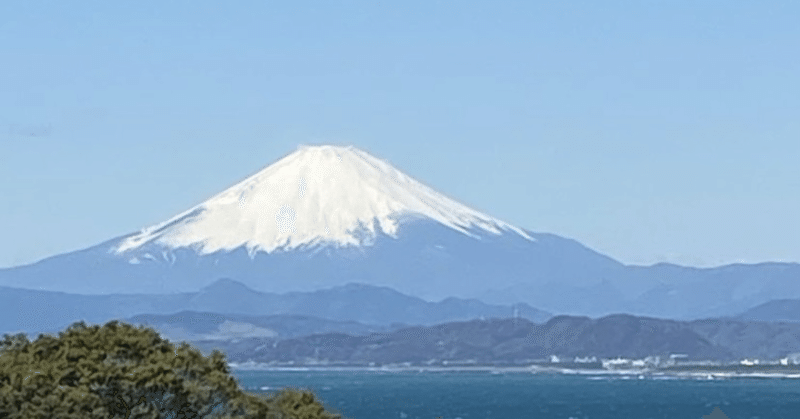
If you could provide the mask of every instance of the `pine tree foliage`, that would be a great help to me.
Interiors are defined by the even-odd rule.
[[[138,327],[112,320],[103,326],[88,326],[83,322],[74,323],[56,337],[42,334],[32,343],[24,334],[4,335],[0,343],[0,419],[113,419],[207,419],[256,418],[336,419],[341,416],[326,411],[311,393],[289,389],[269,398],[244,392],[230,373],[224,353],[215,350],[207,357],[185,342],[175,345],[159,336],[155,330],[142,326]]]

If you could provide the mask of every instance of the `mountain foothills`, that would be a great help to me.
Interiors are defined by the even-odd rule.
[[[753,357],[764,360],[773,360],[789,356],[800,362],[800,323],[780,323],[746,322],[729,319],[710,319],[687,322],[623,315],[612,315],[596,319],[579,316],[557,316],[542,324],[536,324],[524,319],[492,319],[450,323],[432,326],[418,326],[364,335],[350,335],[342,333],[325,333],[285,339],[254,337],[226,340],[201,340],[192,343],[204,351],[223,350],[235,364],[248,362],[305,365],[325,363],[341,363],[354,365],[410,363],[414,365],[453,363],[491,363],[522,364],[555,355],[563,359],[586,358],[643,358],[655,356],[665,359],[676,353],[695,361],[733,361]]]
[[[0,286],[93,295],[124,294],[168,294],[138,306],[147,313],[146,305],[177,298],[199,292],[220,278],[232,278],[261,293],[311,292],[358,283],[375,287],[387,287],[409,296],[435,302],[449,297],[474,298],[496,305],[523,304],[553,313],[594,316],[623,312],[647,316],[686,319],[733,315],[773,299],[800,298],[800,265],[793,263],[736,264],[712,268],[695,268],[664,264],[628,267],[573,240],[546,233],[536,233],[509,224],[468,207],[420,183],[384,161],[354,147],[304,146],[214,197],[166,221],[79,251],[54,256],[29,265],[0,269]],[[378,307],[370,314],[379,316],[384,307]],[[359,293],[352,286],[345,293]],[[419,322],[411,317],[401,321]]]
[[[735,318],[742,320],[769,321],[774,322],[800,322],[800,299],[782,299],[770,301],[745,311]]]
[[[196,292],[160,295],[141,294],[83,295],[9,288],[0,288],[0,333],[11,333],[23,331],[31,334],[57,332],[73,322],[80,320],[100,324],[111,320],[128,318],[133,321],[164,326],[159,329],[176,338],[191,339],[210,331],[201,327],[214,319],[223,318],[231,322],[230,328],[235,329],[244,323],[277,331],[284,337],[323,332],[362,333],[386,330],[405,325],[428,325],[484,317],[507,317],[515,315],[538,322],[546,321],[552,315],[524,304],[506,306],[485,304],[477,300],[450,298],[435,303],[402,294],[389,288],[357,284],[350,284],[311,292],[261,293],[231,279],[220,279]],[[210,319],[174,313],[191,311],[216,313]]]
[[[162,337],[175,341],[186,341],[203,350],[222,349],[235,362],[343,362],[356,364],[406,362],[435,359],[439,361],[473,359],[483,362],[509,363],[556,354],[560,356],[633,357],[682,353],[693,359],[727,360],[745,357],[776,357],[800,352],[800,318],[774,318],[772,307],[796,307],[800,301],[779,300],[759,306],[730,318],[714,318],[688,322],[618,314],[595,319],[581,316],[553,316],[524,304],[513,306],[494,306],[471,300],[452,298],[433,303],[399,293],[389,288],[355,284],[307,293],[294,292],[282,294],[260,293],[230,279],[223,279],[203,288],[200,292],[169,295],[123,295],[91,296],[5,288],[0,289],[0,332],[54,333],[77,320],[99,323],[120,319],[127,323],[153,327]],[[745,320],[757,316],[772,322]]]
[[[556,354],[561,357],[640,357],[681,353],[692,359],[728,360],[748,357],[773,358],[800,353],[800,318],[790,310],[797,307],[800,300],[778,300],[752,308],[734,317],[698,320],[686,322],[618,314],[595,319],[579,316],[553,316],[524,304],[501,306],[485,304],[479,301],[450,298],[434,303],[399,293],[389,288],[354,284],[311,292],[261,293],[233,280],[221,279],[195,293],[159,295],[80,295],[0,287],[0,333],[53,334],[78,320],[101,324],[118,318],[127,323],[152,327],[165,339],[188,342],[207,353],[214,349],[222,349],[235,362],[314,364],[329,362],[360,365],[380,363],[460,362],[514,363]],[[746,320],[755,317],[772,322]]]

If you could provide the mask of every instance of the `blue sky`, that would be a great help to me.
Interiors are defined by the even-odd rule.
[[[800,24],[800,2],[648,1],[495,2],[406,0],[395,2],[347,1],[237,2],[3,2],[0,6],[0,266],[11,266],[86,247],[166,219],[202,201],[305,144],[352,144],[388,161],[410,175],[478,210],[525,228],[570,237],[625,263],[648,264],[664,261],[700,266],[772,260],[800,261]]]

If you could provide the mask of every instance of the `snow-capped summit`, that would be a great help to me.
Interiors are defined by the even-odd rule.
[[[160,224],[146,228],[122,241],[114,250],[116,254],[122,254],[150,243],[170,248],[192,247],[202,254],[245,247],[250,254],[260,251],[269,253],[277,249],[286,250],[325,243],[340,246],[361,245],[373,238],[380,232],[395,238],[401,218],[426,218],[473,237],[475,229],[497,234],[510,230],[528,240],[535,240],[523,230],[467,207],[441,194],[399,171],[388,163],[354,147],[326,146],[300,146],[296,151],[210,199]]]
[[[309,146],[301,148],[201,204],[158,225],[110,239],[89,248],[53,256],[29,265],[0,269],[0,286],[84,294],[146,294],[193,293],[205,304],[216,299],[234,299],[243,306],[261,304],[252,298],[254,291],[276,293],[317,290],[355,283],[384,287],[432,302],[450,297],[471,298],[494,304],[524,303],[552,312],[595,316],[623,312],[670,318],[730,315],[773,299],[800,296],[800,264],[769,264],[701,269],[674,266],[628,267],[573,240],[550,234],[523,230],[462,205],[400,172],[389,164],[353,147]],[[224,277],[247,286],[236,290],[210,285]],[[353,296],[361,295],[359,289],[345,287],[343,292]],[[0,305],[14,303],[0,293]]]

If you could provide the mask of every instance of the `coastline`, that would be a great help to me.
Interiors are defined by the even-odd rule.
[[[649,368],[616,369],[594,368],[568,368],[553,366],[530,365],[524,366],[413,366],[405,365],[359,366],[304,365],[282,366],[270,364],[249,362],[241,364],[235,363],[228,364],[232,371],[312,372],[344,372],[415,373],[440,373],[483,372],[493,374],[520,373],[601,376],[616,376],[625,379],[635,378],[642,379],[678,379],[682,378],[711,380],[716,379],[743,378],[779,378],[800,379],[800,368],[794,368],[781,371],[771,371],[765,368],[748,368],[749,371],[742,371],[738,366],[710,368],[701,367],[688,369]]]

